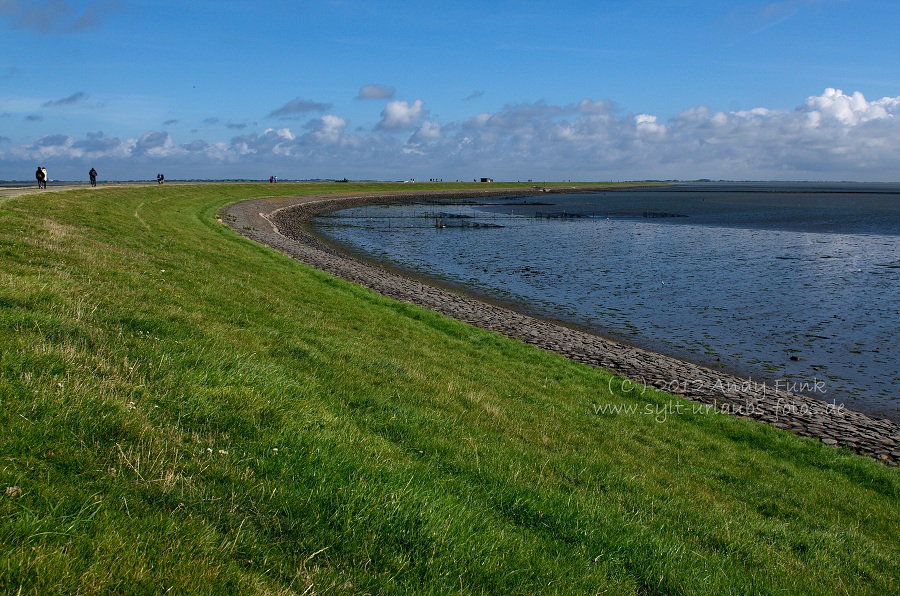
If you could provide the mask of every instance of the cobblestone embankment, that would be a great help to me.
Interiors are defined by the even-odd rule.
[[[315,215],[338,209],[369,204],[433,199],[470,198],[524,194],[522,190],[492,189],[483,191],[450,191],[383,195],[305,196],[263,199],[240,202],[222,209],[220,215],[224,222],[246,237],[276,249],[311,266],[359,284],[386,296],[418,305],[451,317],[563,355],[573,360],[612,371],[628,380],[621,380],[623,390],[638,393],[646,387],[654,387],[705,405],[709,408],[765,422],[799,435],[816,439],[830,445],[843,446],[890,465],[900,463],[900,425],[888,419],[879,419],[807,396],[782,391],[767,385],[624,344],[469,297],[357,260],[334,249],[308,231],[306,222]]]

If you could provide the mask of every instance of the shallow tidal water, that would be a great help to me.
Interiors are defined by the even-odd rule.
[[[314,222],[319,232],[357,252],[404,269],[464,286],[475,293],[512,304],[527,312],[575,324],[608,337],[744,376],[779,389],[811,394],[827,402],[900,421],[900,185],[816,184],[710,184],[593,193],[494,198],[487,202],[426,203],[356,208],[318,217]]]

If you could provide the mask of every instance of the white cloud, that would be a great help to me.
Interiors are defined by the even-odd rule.
[[[667,130],[666,126],[658,123],[656,115],[640,114],[634,117],[634,120],[638,134],[657,136],[664,136]]]
[[[826,123],[831,120],[835,120],[845,125],[853,126],[871,120],[885,119],[891,117],[889,110],[897,109],[900,98],[885,98],[876,102],[868,102],[858,90],[851,95],[845,95],[841,89],[828,88],[822,95],[808,98],[806,102],[799,110],[808,114],[809,122],[816,125]]]
[[[443,137],[441,126],[438,122],[432,121],[425,121],[410,139],[410,142],[415,144],[431,142],[439,140]]]
[[[400,100],[389,102],[381,113],[382,118],[377,127],[384,130],[400,130],[414,127],[425,116],[424,103],[422,100],[416,99],[411,106],[407,101]]]
[[[144,134],[136,143],[131,154],[139,156],[144,155],[157,158],[164,157],[168,157],[179,154],[183,151],[175,146],[169,134],[164,132],[158,132],[152,131]]]
[[[328,144],[332,144],[339,143],[347,124],[345,120],[335,115],[325,115],[319,119],[311,122],[308,127],[312,129],[316,140],[321,143]]]
[[[293,133],[291,132],[289,128],[282,128],[277,131],[276,134],[279,138],[289,142],[295,140]]]
[[[613,111],[613,104],[608,100],[595,101],[586,98],[580,101],[577,106],[577,111],[586,114],[604,115],[609,114]]]
[[[203,178],[267,176],[277,166],[281,177],[294,170],[296,177],[327,177],[338,166],[337,177],[389,179],[415,177],[419,170],[448,179],[490,175],[498,179],[696,179],[897,180],[900,176],[900,96],[868,101],[861,92],[848,93],[832,88],[801,101],[795,110],[778,110],[762,107],[739,111],[714,111],[702,106],[687,109],[665,121],[650,113],[631,114],[616,110],[611,102],[587,99],[561,106],[543,102],[510,104],[498,110],[480,113],[462,122],[444,122],[428,117],[423,100],[388,102],[377,129],[348,132],[348,121],[338,114],[327,114],[309,121],[300,134],[287,127],[243,134],[229,139],[174,139],[166,132],[149,131],[137,138],[121,138],[99,132],[77,139],[65,134],[48,134],[28,143],[7,138],[0,149],[0,169],[25,180],[36,162],[55,168],[54,178],[63,179],[68,166],[75,177],[83,177],[83,161],[90,159],[99,169],[104,161],[135,172],[120,175],[121,180],[139,177],[140,171],[157,168],[172,176]],[[114,168],[102,165],[106,178],[115,180]],[[394,133],[408,130],[406,138]]]

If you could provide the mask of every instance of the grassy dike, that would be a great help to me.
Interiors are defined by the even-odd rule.
[[[395,190],[404,185],[310,184],[170,184],[27,194],[0,200],[0,594],[92,593],[329,593],[900,594],[900,475],[899,470],[756,423],[708,413],[657,416],[645,413],[679,399],[652,391],[641,395],[609,374],[361,289],[245,240],[215,219],[217,208],[236,200],[273,194]],[[599,414],[602,405],[637,405],[639,413]]]

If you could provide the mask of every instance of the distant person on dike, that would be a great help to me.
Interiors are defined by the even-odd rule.
[[[46,188],[46,183],[47,179],[46,168],[38,166],[36,173],[36,181],[37,179],[39,189],[42,188]]]
[[[162,173],[158,173],[157,177],[157,181],[160,185],[164,183],[164,176]]]
[[[96,187],[98,173],[93,166],[89,172],[89,174],[90,182],[92,187]]]

